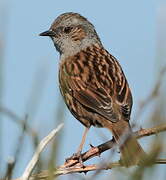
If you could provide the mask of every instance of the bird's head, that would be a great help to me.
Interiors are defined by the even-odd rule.
[[[84,17],[77,13],[73,13],[72,12],[68,13],[65,13],[60,15],[52,24],[49,30],[44,32],[39,35],[42,36],[48,36],[52,39],[57,50],[62,54],[67,56],[72,55],[89,46],[97,43],[101,45],[101,43],[93,25]]]

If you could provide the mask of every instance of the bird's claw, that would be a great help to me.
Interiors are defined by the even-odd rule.
[[[76,153],[75,153],[70,157],[66,159],[66,163],[67,162],[70,160],[78,160],[79,164],[81,168],[85,167],[83,163],[81,151],[80,151]]]

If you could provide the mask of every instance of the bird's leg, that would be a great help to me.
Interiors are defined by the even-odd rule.
[[[72,156],[71,157],[66,159],[67,161],[71,159],[79,159],[80,164],[83,165],[82,158],[81,159],[81,154],[86,138],[87,134],[89,130],[89,127],[86,127],[83,134],[81,142],[76,153],[72,154],[74,155]]]
[[[78,154],[81,154],[83,147],[85,143],[86,137],[89,130],[89,127],[86,127],[83,134],[82,139],[77,151]]]

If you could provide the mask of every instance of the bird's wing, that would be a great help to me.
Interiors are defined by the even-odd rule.
[[[117,118],[115,116],[113,111],[113,108],[112,108],[112,101],[110,97],[108,97],[107,93],[105,91],[103,88],[97,88],[97,87],[95,87],[89,83],[85,85],[87,85],[86,88],[80,88],[79,90],[78,88],[75,89],[73,89],[73,93],[72,93],[73,98],[75,98],[76,100],[79,101],[80,104],[82,104],[86,108],[86,106],[88,111],[91,111],[101,115],[101,116],[105,117],[106,119],[111,120],[111,121],[116,122],[117,121]],[[80,81],[77,80],[77,83],[75,84],[76,81],[74,79],[70,81],[69,83],[72,83],[70,84],[71,86],[70,87],[77,87],[75,86],[77,84],[78,85],[78,87],[86,87],[84,86],[84,82],[80,80]],[[75,84],[74,86],[71,85]]]

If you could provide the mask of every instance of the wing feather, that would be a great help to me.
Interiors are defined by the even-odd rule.
[[[70,94],[72,98],[73,98],[89,110],[90,108],[94,112],[100,115],[113,122],[117,122],[119,119],[117,116],[118,113],[121,113],[128,120],[129,120],[132,104],[132,98],[130,90],[127,81],[121,68],[119,64],[115,58],[105,51],[101,50],[99,53],[99,50],[94,51],[90,50],[87,50],[78,55],[77,54],[75,59],[71,59],[71,63],[68,59],[68,62],[62,66],[62,71],[66,72],[62,74],[61,79],[63,79],[63,86],[65,83],[65,87],[61,89],[66,89],[66,93]],[[69,63],[72,67],[72,71],[69,71]],[[88,51],[88,57],[86,56]],[[100,56],[97,54],[100,53]],[[64,74],[66,75],[64,78]]]

